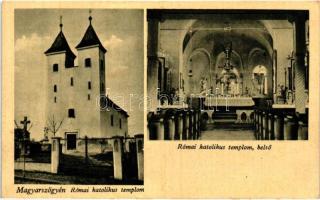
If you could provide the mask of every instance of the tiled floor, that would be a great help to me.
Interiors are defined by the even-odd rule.
[[[202,132],[201,135],[201,140],[255,140],[254,133],[254,131],[252,130],[231,129],[230,129],[217,129],[213,130],[207,130]]]

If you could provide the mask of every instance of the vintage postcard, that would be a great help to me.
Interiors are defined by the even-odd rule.
[[[2,59],[2,197],[45,198],[314,198],[319,197],[319,84],[320,4],[312,1],[296,2],[230,2],[225,1],[199,2],[39,2],[3,2]]]

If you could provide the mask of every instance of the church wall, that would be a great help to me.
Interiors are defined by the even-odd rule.
[[[100,122],[100,108],[98,102],[100,94],[99,68],[99,50],[98,46],[93,48],[90,48],[78,50],[78,64],[79,64],[77,72],[77,76],[79,80],[79,85],[77,93],[77,99],[78,97],[77,104],[78,110],[80,117],[79,121],[80,125],[86,134],[91,137],[101,137]],[[85,67],[85,58],[91,58],[91,67]],[[91,83],[91,89],[88,88],[88,84],[89,80]],[[90,100],[88,100],[88,95],[90,95]]]
[[[274,49],[278,50],[277,51],[277,85],[284,85],[285,79],[285,67],[287,67],[289,62],[286,57],[291,54],[291,52],[293,49],[293,29],[288,28],[284,29],[278,28],[274,28],[273,30],[274,34],[273,41],[274,45]]]
[[[128,133],[128,126],[127,117],[126,117],[118,111],[116,109],[108,107],[108,109],[104,111],[101,111],[101,123],[102,137],[124,136],[126,136]],[[111,123],[111,116],[113,116],[113,126]],[[119,119],[121,119],[121,129],[120,127],[120,123]]]
[[[169,60],[168,59],[170,67],[172,67],[172,87],[176,89],[179,88],[179,50],[183,47],[178,46],[180,45],[179,37],[181,33],[181,31],[166,31],[162,30],[161,32],[160,30],[160,51],[164,51],[166,55],[170,55],[168,56]]]
[[[155,110],[157,106],[157,70],[158,66],[156,58],[158,49],[159,29],[159,22],[156,20],[151,20],[149,21],[148,22],[148,43],[147,41],[148,49],[147,53],[148,58],[147,69],[147,87],[148,97],[149,103],[147,104],[148,106],[148,110]]]
[[[193,94],[197,95],[200,93],[201,89],[200,82],[202,78],[206,78],[207,80],[207,85],[209,88],[210,75],[209,77],[210,65],[210,61],[208,57],[204,52],[200,51],[199,51],[191,57],[192,61],[188,60],[188,63],[185,67],[184,74],[187,75],[186,77],[185,75],[185,84],[186,82],[185,87],[186,85],[185,91],[189,91],[189,94]],[[188,70],[192,70],[192,77],[188,77]]]
[[[59,72],[52,72],[52,65],[57,62],[64,63],[64,56],[55,56],[57,55],[48,56],[49,73],[48,96],[48,114],[54,113],[56,121],[63,120],[63,123],[57,136],[64,137],[66,132],[77,132],[77,137],[83,137],[86,135],[92,137],[100,137],[101,133],[100,126],[100,108],[95,99],[99,96],[99,69],[98,48],[79,50],[79,66],[71,68],[65,68],[64,64],[59,65]],[[91,57],[91,67],[89,68],[84,67],[84,58]],[[68,118],[68,111],[71,107],[75,110],[75,118]],[[58,88],[56,93],[53,92],[53,84],[57,84]],[[54,96],[57,96],[57,103],[49,103],[54,101]],[[88,81],[91,81],[91,90],[88,89]],[[71,86],[71,76],[73,79],[73,86]],[[90,95],[90,100],[88,99],[88,95]]]
[[[48,64],[47,69],[48,67],[48,82],[47,95],[48,97],[46,109],[47,115],[46,113],[47,119],[45,120],[49,123],[55,121],[53,122],[60,123],[63,119],[63,123],[58,133],[56,133],[56,137],[57,136],[65,137],[64,136],[62,129],[67,126],[68,121],[67,120],[67,115],[66,104],[68,101],[71,94],[67,95],[67,89],[65,86],[65,81],[68,81],[64,78],[66,73],[65,62],[65,53],[57,54],[47,56]],[[58,72],[53,72],[53,64],[58,64]],[[57,91],[54,93],[54,85],[58,86],[57,87]],[[56,103],[53,101],[56,96]],[[50,128],[53,129],[53,127],[49,125]]]

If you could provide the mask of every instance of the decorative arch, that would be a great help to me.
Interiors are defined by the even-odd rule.
[[[248,55],[248,60],[250,61],[253,56],[256,52],[266,53],[266,51],[260,48],[256,47],[252,49],[251,49]]]
[[[204,78],[207,86],[211,86],[212,72],[212,61],[211,56],[208,50],[204,48],[198,48],[194,50],[186,57],[186,63],[184,66],[183,72],[186,85],[186,94],[189,94],[188,95],[192,93],[198,94],[202,92],[201,82],[202,78]],[[196,58],[202,58],[197,62],[193,62],[192,66],[190,61],[196,56],[198,57]],[[190,77],[189,74],[193,74]],[[210,88],[205,88],[208,89]]]
[[[209,77],[211,77],[212,69],[211,70],[212,66],[212,63],[211,56],[207,49],[203,48],[198,48],[194,50],[188,57],[187,61],[189,61],[191,58],[199,53],[203,53],[207,56],[209,63]]]

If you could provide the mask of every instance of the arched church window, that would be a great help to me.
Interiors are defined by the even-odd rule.
[[[58,72],[58,64],[53,64],[53,72]]]
[[[86,58],[85,61],[85,67],[91,67],[91,58]]]
[[[57,92],[57,85],[54,85],[54,92]]]

